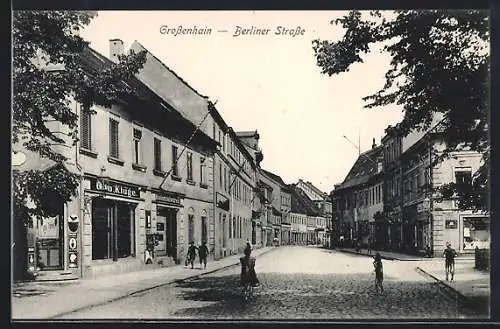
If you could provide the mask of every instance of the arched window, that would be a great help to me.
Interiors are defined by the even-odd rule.
[[[194,239],[194,210],[191,206],[188,211],[188,243],[195,242]]]
[[[208,243],[207,239],[208,237],[208,229],[207,224],[208,226],[207,219],[207,214],[206,210],[202,210],[201,215],[201,242],[204,243],[202,242]]]

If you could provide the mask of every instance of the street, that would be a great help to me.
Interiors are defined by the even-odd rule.
[[[264,319],[412,319],[475,318],[474,312],[462,306],[447,294],[435,283],[415,271],[418,262],[390,261],[384,259],[384,293],[376,294],[373,284],[374,277],[371,257],[309,247],[300,247],[282,247],[257,259],[256,269],[262,286],[255,289],[255,297],[245,304],[242,303],[238,284],[240,267],[235,266],[185,282],[164,286],[110,303],[66,315],[63,319]]]

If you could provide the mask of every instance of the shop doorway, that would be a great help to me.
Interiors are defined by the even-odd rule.
[[[165,256],[172,257],[176,262],[177,256],[177,208],[172,208],[162,207],[157,209],[157,225],[156,229],[158,240],[158,244],[155,248],[157,255],[161,256]]]
[[[50,217],[38,217],[36,225],[37,249],[38,259],[37,264],[40,270],[63,270],[63,263],[62,259],[63,255],[63,229],[64,209],[62,203],[54,207]]]

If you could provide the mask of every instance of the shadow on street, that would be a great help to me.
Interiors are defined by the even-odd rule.
[[[212,277],[202,277],[192,281],[177,284],[181,291],[178,297],[186,300],[212,302],[202,306],[182,309],[176,312],[174,316],[195,318],[244,319],[248,318],[281,319],[285,318],[334,319],[358,318],[369,319],[427,319],[460,318],[457,314],[465,314],[469,317],[488,317],[487,310],[470,309],[454,301],[449,301],[449,296],[442,292],[436,283],[426,283],[423,288],[421,283],[396,280],[387,277],[384,282],[385,292],[381,294],[376,293],[373,286],[373,278],[370,274],[334,275],[310,274],[284,274],[264,273],[259,276],[261,287],[255,289],[255,297],[247,303],[242,302],[239,284],[239,275],[231,275]],[[443,303],[447,298],[449,302]]]

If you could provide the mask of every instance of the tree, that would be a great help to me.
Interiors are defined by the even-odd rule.
[[[76,195],[76,189],[79,184],[79,176],[65,169],[64,164],[67,158],[53,146],[57,144],[66,144],[69,139],[73,145],[78,141],[78,115],[69,107],[71,98],[81,104],[89,112],[92,105],[112,106],[122,94],[131,92],[127,86],[121,82],[131,78],[141,68],[145,61],[145,52],[119,56],[119,63],[111,64],[99,70],[92,70],[82,62],[82,54],[88,50],[88,42],[82,39],[79,33],[96,16],[96,12],[74,11],[13,11],[13,56],[12,71],[13,77],[12,144],[20,143],[24,148],[56,163],[51,170],[43,172],[37,170],[21,171],[13,170],[13,198],[14,214],[24,214],[15,218],[26,221],[33,216],[50,216],[54,200],[67,201]],[[69,131],[67,141],[49,127],[49,121],[57,121]],[[63,68],[56,71],[47,69],[51,64]],[[34,207],[27,207],[29,199],[34,203]]]
[[[364,98],[366,108],[379,108],[389,104],[396,104],[402,106],[405,116],[399,126],[401,134],[405,137],[414,129],[421,131],[429,129],[435,114],[440,113],[444,118],[441,124],[441,134],[446,145],[446,150],[437,156],[435,162],[444,160],[451,152],[464,149],[480,152],[483,156],[482,166],[475,175],[471,188],[466,191],[457,191],[455,184],[448,184],[439,189],[443,197],[450,197],[457,193],[460,199],[459,207],[477,210],[489,210],[488,195],[489,142],[488,135],[488,119],[490,83],[489,72],[489,23],[487,11],[470,10],[401,10],[382,15],[378,10],[365,13],[354,11],[330,23],[340,25],[346,30],[342,38],[336,41],[314,40],[313,47],[318,66],[322,69],[323,74],[331,75],[349,71],[351,65],[358,62],[363,63],[362,55],[370,52],[370,46],[377,44],[383,45],[382,50],[391,57],[390,66],[385,75],[385,85],[377,92]]]

